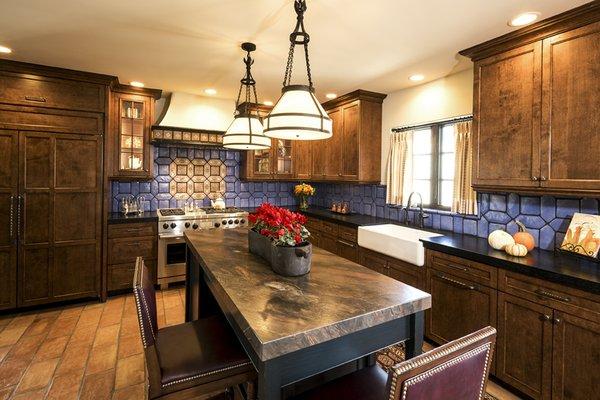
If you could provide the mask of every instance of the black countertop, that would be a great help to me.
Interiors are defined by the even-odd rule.
[[[396,223],[397,224],[398,222],[383,218],[359,214],[341,214],[335,213],[327,209],[323,208],[310,207],[306,210],[293,209],[293,211],[298,211],[310,217],[311,216],[326,220],[351,227],[367,226],[372,225]]]
[[[121,213],[115,212],[109,213],[108,218],[108,224],[130,223],[141,222],[158,222],[158,215],[156,211],[150,211],[148,212],[144,212],[140,214],[131,214],[125,215]]]
[[[595,293],[600,295],[600,264],[571,255],[544,250],[535,249],[524,257],[515,257],[494,249],[488,244],[487,239],[478,237],[448,232],[442,232],[444,236],[421,239],[426,248],[468,259],[523,274],[536,277]]]

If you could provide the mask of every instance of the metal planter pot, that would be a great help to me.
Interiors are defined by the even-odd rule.
[[[249,230],[248,238],[249,250],[252,253],[258,255],[269,262],[273,271],[283,276],[291,277],[304,275],[310,272],[312,253],[312,245],[307,242],[297,246],[274,246],[270,239],[252,230]]]

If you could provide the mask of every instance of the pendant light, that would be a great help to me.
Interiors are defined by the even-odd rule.
[[[308,45],[310,38],[304,27],[304,14],[307,8],[305,0],[294,0],[294,8],[298,18],[294,30],[290,35],[290,48],[285,72],[281,97],[265,120],[265,135],[274,138],[294,140],[313,140],[326,139],[332,137],[332,121],[314,95],[314,90],[310,68]],[[296,45],[302,45],[304,49],[307,71],[308,85],[290,84],[293,65],[294,50]]]
[[[238,150],[257,150],[270,148],[271,142],[270,138],[266,137],[263,132],[263,127],[259,117],[257,109],[252,110],[252,104],[258,104],[254,78],[251,73],[251,67],[254,61],[249,54],[257,48],[254,43],[242,43],[241,47],[247,54],[243,61],[246,67],[246,73],[242,79],[236,102],[236,108],[233,121],[228,128],[223,138],[223,147]],[[245,101],[239,106],[243,88],[245,92]]]

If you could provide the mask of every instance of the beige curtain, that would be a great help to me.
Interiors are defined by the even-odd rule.
[[[401,205],[408,200],[408,196],[412,190],[412,145],[413,131],[404,131],[402,132],[392,132],[390,139],[390,148],[387,163],[386,177],[387,193],[386,200],[388,204]]]
[[[455,124],[455,168],[454,183],[453,200],[451,210],[453,212],[464,214],[477,214],[477,205],[476,192],[471,188],[473,163],[472,159],[473,155],[472,130],[472,121],[459,122]]]

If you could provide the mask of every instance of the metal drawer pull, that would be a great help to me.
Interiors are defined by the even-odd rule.
[[[536,289],[534,292],[540,296],[544,297],[563,302],[569,302],[572,300],[568,297],[563,297],[547,291],[540,289]]]
[[[354,248],[356,245],[352,243],[339,239],[337,241],[342,244],[350,247]]]
[[[46,98],[42,97],[32,96],[25,96],[25,99],[28,101],[30,101],[44,103],[46,102]]]
[[[466,272],[468,271],[468,268],[465,267],[452,264],[442,264],[447,266],[451,268],[452,268]]]
[[[466,284],[456,280],[447,277],[443,275],[438,274],[437,276],[441,279],[453,284],[459,287],[470,290],[475,290],[476,288],[475,286]]]
[[[543,321],[548,321],[552,318],[548,315],[544,314],[539,318]]]

